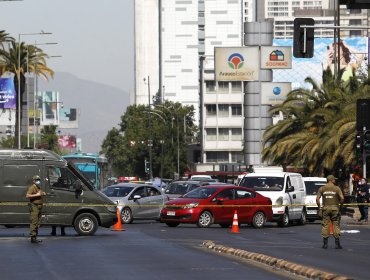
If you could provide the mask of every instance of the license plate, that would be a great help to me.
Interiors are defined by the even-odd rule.
[[[317,210],[307,210],[307,214],[317,214]]]
[[[174,211],[167,211],[167,216],[175,216],[176,215]]]

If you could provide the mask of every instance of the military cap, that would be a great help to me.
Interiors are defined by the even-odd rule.
[[[336,180],[337,178],[332,175],[328,175],[330,176],[327,176],[327,180],[330,181]]]
[[[41,180],[40,176],[38,175],[34,175],[32,178],[32,180]]]

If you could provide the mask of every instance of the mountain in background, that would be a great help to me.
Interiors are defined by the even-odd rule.
[[[70,134],[82,139],[82,152],[98,153],[101,149],[102,142],[106,136],[108,131],[114,127],[118,127],[121,115],[123,115],[129,103],[130,98],[128,93],[120,89],[96,82],[87,80],[80,79],[72,74],[63,72],[56,72],[53,80],[47,81],[39,79],[38,88],[39,91],[58,91],[60,100],[66,108],[76,108],[80,110],[79,121],[79,129],[61,129],[61,134]]]

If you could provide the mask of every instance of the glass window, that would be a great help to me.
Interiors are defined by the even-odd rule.
[[[242,92],[242,82],[231,82],[231,88],[232,92]]]
[[[229,93],[229,82],[218,82],[218,92],[221,93]]]
[[[161,194],[156,188],[152,187],[147,187],[147,190],[148,196],[157,196]]]
[[[206,114],[208,117],[212,116],[216,116],[216,104],[207,104],[206,107]]]
[[[229,129],[227,128],[220,128],[218,129],[219,133],[218,140],[221,141],[228,141],[229,139]]]
[[[244,156],[242,152],[231,152],[231,154],[232,162],[243,163],[244,161]]]
[[[221,191],[218,195],[217,193],[216,199],[219,198],[223,198],[225,200],[230,200],[234,199],[233,189],[228,189]]]
[[[236,196],[235,194],[236,199],[250,198],[254,198],[255,197],[255,193],[250,191],[242,190],[236,190]]]
[[[242,105],[240,104],[232,104],[231,106],[232,116],[242,116]]]
[[[229,153],[227,152],[206,152],[207,163],[208,162],[228,162],[229,160],[228,155],[229,157]]]
[[[143,197],[147,196],[145,194],[145,189],[144,187],[140,187],[136,189],[130,197],[130,199],[133,199],[135,195],[139,195],[139,196]]]
[[[216,141],[217,139],[217,137],[216,128],[207,128],[206,131],[206,140],[209,141]]]
[[[232,128],[231,130],[232,134],[231,139],[233,141],[238,141],[242,140],[242,129],[240,128]]]
[[[49,166],[48,168],[48,172],[47,177],[48,175],[49,188],[75,190],[76,182],[81,182],[69,169],[65,168],[57,167],[53,166]]]
[[[218,116],[221,117],[229,117],[229,105],[227,104],[219,104],[218,107]]]
[[[206,93],[215,93],[216,91],[216,82],[214,81],[206,81]]]

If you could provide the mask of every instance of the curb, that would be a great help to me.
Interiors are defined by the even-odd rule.
[[[258,253],[250,252],[245,250],[237,249],[221,245],[217,245],[212,241],[206,240],[202,242],[202,246],[206,248],[217,252],[235,256],[245,259],[255,261],[272,267],[276,269],[282,270],[288,272],[311,279],[326,280],[352,280],[352,277],[345,276],[323,271],[317,269],[281,259]]]

